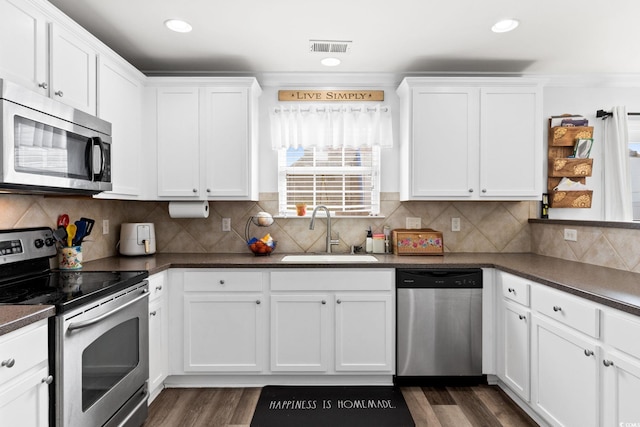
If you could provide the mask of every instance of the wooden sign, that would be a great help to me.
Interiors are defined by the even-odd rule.
[[[330,101],[334,102],[339,101],[384,101],[384,90],[378,90],[370,91],[362,90],[278,90],[278,101],[294,101],[301,102],[310,101],[314,102],[323,101]]]

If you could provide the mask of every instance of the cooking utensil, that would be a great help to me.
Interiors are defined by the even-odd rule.
[[[87,224],[85,221],[79,220],[75,221],[76,231],[75,235],[74,242],[73,241],[74,246],[80,245],[85,236],[86,236]]]
[[[67,246],[71,247],[73,244],[73,240],[76,234],[77,228],[75,224],[70,224],[66,226],[67,238]]]
[[[53,231],[53,235],[57,242],[58,241],[61,245],[65,245],[67,235],[66,228],[62,226],[60,226],[55,230]]]
[[[86,228],[85,237],[90,235],[95,223],[95,220],[90,218],[81,217],[80,220],[86,223]]]
[[[69,223],[69,216],[66,214],[60,214],[57,221],[57,227],[62,226],[66,228]]]

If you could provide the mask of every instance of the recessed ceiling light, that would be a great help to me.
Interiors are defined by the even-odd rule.
[[[325,66],[331,67],[339,65],[341,62],[341,60],[337,58],[329,57],[321,60],[321,64]]]
[[[192,30],[192,26],[188,23],[182,20],[176,19],[169,19],[164,22],[165,26],[171,30],[177,32],[185,33],[193,31]]]
[[[518,27],[519,23],[519,21],[514,19],[503,19],[494,24],[491,28],[493,32],[499,33],[508,32],[513,30]]]

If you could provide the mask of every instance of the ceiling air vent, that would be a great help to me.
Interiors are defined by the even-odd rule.
[[[310,40],[309,43],[311,53],[327,53],[342,54],[346,54],[350,53],[352,41],[322,40]]]

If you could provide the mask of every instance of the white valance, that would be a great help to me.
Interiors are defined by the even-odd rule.
[[[270,114],[272,146],[274,150],[300,147],[309,148],[347,148],[372,147],[391,148],[393,144],[392,121],[390,109],[386,106],[378,105],[351,104],[347,106],[341,105],[306,105],[299,105],[275,108]]]

